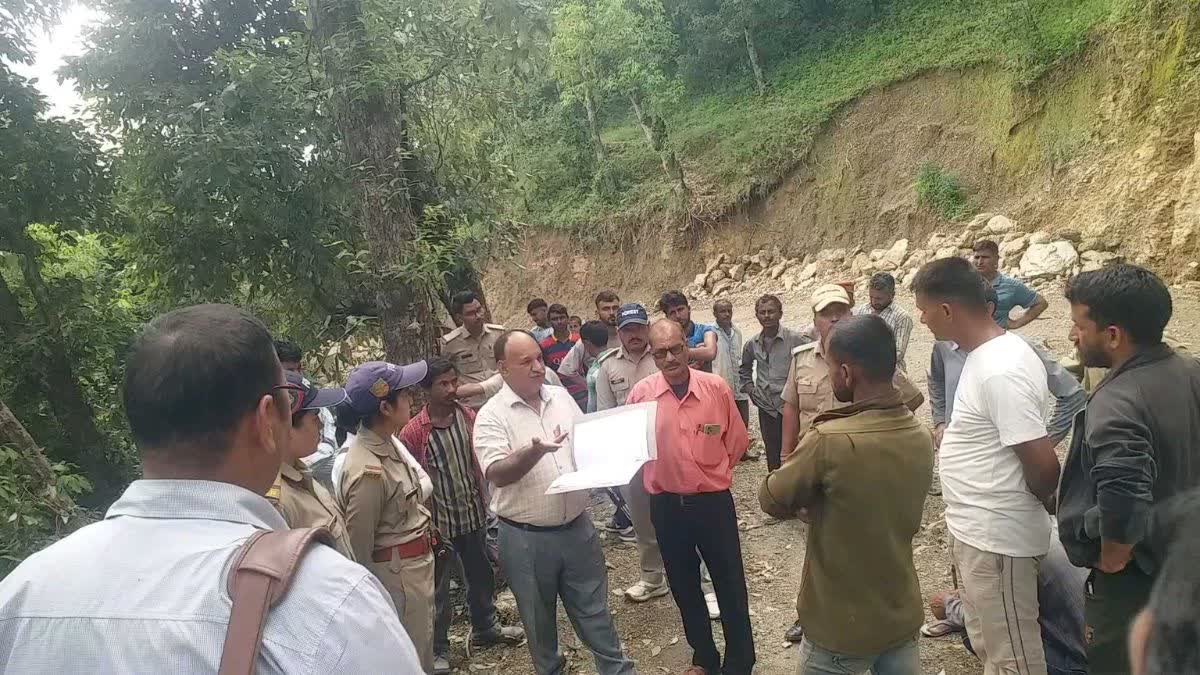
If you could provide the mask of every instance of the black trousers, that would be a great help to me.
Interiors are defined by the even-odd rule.
[[[778,469],[781,464],[782,424],[782,414],[773,415],[758,408],[758,416],[761,434],[767,458],[767,465],[769,472]]]
[[[651,517],[655,527],[670,590],[680,612],[686,638],[694,651],[692,663],[714,674],[719,672],[725,675],[748,675],[753,669],[755,656],[746,585],[734,502],[730,492],[726,491],[685,496],[669,493],[651,495]],[[712,629],[701,587],[700,572],[701,556],[707,566],[717,598],[726,645],[724,664],[714,642]]]
[[[749,430],[749,399],[742,399],[740,400],[735,400],[735,404],[744,423]]]
[[[1123,570],[1114,574],[1093,570],[1088,580],[1085,598],[1085,634],[1089,672],[1095,675],[1109,675],[1129,672],[1128,635],[1130,625],[1137,614],[1148,602],[1154,579],[1145,573],[1131,560]]]
[[[453,616],[453,608],[450,602],[450,587],[451,565],[461,565],[462,577],[466,584],[466,597],[471,619],[473,636],[483,638],[500,629],[494,598],[496,586],[492,566],[487,552],[486,527],[450,539],[452,548],[435,557],[435,585],[434,654],[445,655],[449,649],[448,634]]]

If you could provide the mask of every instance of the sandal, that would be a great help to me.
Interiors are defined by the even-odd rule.
[[[920,629],[920,635],[931,638],[939,638],[954,633],[960,632],[962,628],[946,620],[937,620],[923,624]]]

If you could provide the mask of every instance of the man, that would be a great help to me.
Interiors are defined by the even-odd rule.
[[[525,637],[522,628],[502,626],[497,615],[494,597],[496,583],[487,549],[485,481],[471,444],[475,413],[457,402],[458,372],[446,359],[436,358],[429,361],[427,375],[421,383],[428,403],[401,431],[399,438],[430,476],[433,488],[431,507],[433,522],[439,537],[450,547],[435,558],[435,613],[433,643],[433,670],[436,675],[450,672],[448,633],[454,611],[449,598],[451,565],[458,565],[466,585],[466,598],[472,625],[471,645],[482,646],[499,643],[517,644]]]
[[[1156,506],[1200,484],[1200,364],[1194,358],[1177,353],[1163,343],[1163,332],[1173,313],[1170,292],[1158,277],[1142,267],[1120,264],[1075,276],[1065,293],[1071,304],[1072,336],[1084,366],[1110,369],[1091,395],[1086,409],[1076,416],[1075,431],[1061,485],[1060,536],[1073,564],[1092,569],[1085,613],[1089,634],[1088,657],[1093,673],[1120,671],[1128,661],[1125,638],[1131,620],[1146,602],[1166,552],[1152,513]]]
[[[451,305],[454,317],[461,325],[441,338],[441,355],[454,365],[464,384],[481,384],[496,373],[496,365],[493,346],[498,338],[506,329],[501,325],[485,323],[485,310],[474,291],[462,291],[453,297]],[[488,398],[483,395],[474,395],[466,399],[466,404],[477,411]]]
[[[669,319],[679,324],[683,330],[688,349],[689,366],[711,373],[713,369],[713,362],[717,356],[717,337],[711,325],[693,322],[690,316],[690,305],[685,295],[676,289],[662,294],[659,303],[659,310]]]
[[[597,671],[602,675],[632,674],[634,665],[624,656],[608,605],[607,570],[599,539],[585,510],[589,499],[585,491],[548,495],[545,490],[559,476],[576,470],[568,430],[582,413],[565,389],[543,385],[545,368],[539,346],[529,333],[507,330],[495,342],[495,357],[504,381],[502,389],[479,411],[474,430],[474,445],[483,473],[491,485],[491,506],[500,518],[500,558],[510,583],[527,636],[535,672],[539,675],[559,675],[565,666],[558,650],[556,611],[560,598],[580,640],[592,651]]]
[[[822,413],[841,407],[835,400],[829,376],[829,368],[824,354],[827,341],[837,323],[852,316],[852,300],[844,284],[827,284],[815,289],[812,298],[814,325],[812,331],[818,336],[817,340],[803,344],[793,349],[783,393],[781,458],[785,460],[792,453],[803,434],[807,432],[815,418]],[[894,384],[908,408],[914,411],[923,403],[923,397],[901,370],[896,370]],[[802,623],[798,620],[785,633],[785,640],[798,643],[803,636]]]
[[[621,306],[618,312],[618,336],[621,346],[602,361],[596,372],[597,410],[607,410],[626,404],[630,392],[637,383],[655,373],[658,369],[649,348],[649,322],[646,310],[638,303],[629,303]],[[665,596],[669,590],[663,576],[663,563],[650,513],[650,500],[642,481],[644,467],[636,473],[630,483],[620,490],[628,508],[638,549],[641,573],[639,581],[624,591],[625,598],[633,602],[638,603]]]
[[[961,578],[968,634],[987,674],[1014,672],[1046,674],[1045,656],[1038,626],[1037,572],[1040,559],[1047,554],[1051,526],[1046,504],[1051,508],[1060,468],[1042,418],[1047,405],[1046,372],[1039,358],[1023,339],[999,326],[989,313],[985,292],[986,281],[962,258],[945,258],[928,263],[917,273],[912,285],[921,320],[939,340],[952,340],[968,353],[956,394],[955,409],[941,441],[941,478],[946,506],[945,518],[952,541],[953,558]]]
[[[529,331],[539,343],[551,335],[553,330],[548,317],[548,306],[546,300],[539,298],[534,298],[527,305],[527,313],[535,326]]]
[[[955,343],[948,341],[934,341],[927,383],[930,401],[935,449],[939,447],[947,423],[953,410],[955,393],[968,354]],[[1086,395],[1077,380],[1058,361],[1053,355],[1030,338],[1017,334],[1028,343],[1042,362],[1047,374],[1047,388],[1055,400],[1046,431],[1055,446],[1070,432],[1073,418],[1086,404]],[[989,284],[985,288],[985,296],[989,306],[989,313],[993,313],[997,295],[994,287]],[[931,488],[931,494],[941,494],[940,479]]]
[[[579,333],[582,328],[583,322],[582,318],[576,315],[570,315],[568,322],[568,326],[571,333]]]
[[[142,460],[142,479],[132,483],[100,522],[85,527],[28,558],[0,583],[0,661],[9,672],[113,672],[212,673],[218,670],[231,609],[225,574],[240,546],[256,530],[287,530],[284,519],[263,496],[277,476],[288,439],[293,402],[267,328],[250,314],[228,305],[200,305],[172,311],[153,320],[136,340],[126,365],[123,406]],[[255,669],[258,673],[420,671],[417,656],[384,589],[367,570],[328,547],[315,544],[299,563],[288,590],[267,613]]]
[[[921,669],[916,637],[923,618],[921,593],[912,554],[912,539],[920,529],[925,496],[932,478],[933,448],[928,431],[905,405],[892,383],[897,365],[897,349],[891,328],[878,316],[860,316],[839,323],[829,339],[827,352],[831,383],[836,399],[851,405],[819,415],[793,455],[763,483],[758,496],[763,510],[779,519],[801,513],[809,522],[802,583],[796,609],[806,631],[799,651],[798,675],[870,671],[881,674],[918,675]]]
[[[327,479],[332,463],[332,458],[337,452],[339,445],[336,440],[337,431],[333,413],[329,407],[320,407],[318,413],[321,429],[319,441],[314,451],[302,459],[304,463],[312,468],[315,476],[327,485]],[[275,340],[273,344],[278,358],[285,372],[303,375],[302,352],[295,343],[285,340]]]
[[[603,361],[619,350],[608,347],[608,334],[606,325],[598,320],[592,320],[580,326],[580,337],[589,355],[594,358],[588,369],[586,377],[587,397],[582,406],[587,413],[592,413],[598,410],[596,383],[599,367]],[[632,518],[627,504],[618,487],[610,487],[603,490],[614,504],[614,514],[604,529],[615,533],[621,541],[628,543],[636,542]]]
[[[898,356],[898,368],[907,371],[905,358],[913,324],[911,317],[905,310],[894,304],[896,289],[896,280],[889,272],[878,272],[871,277],[869,285],[869,305],[855,307],[853,312],[856,316],[868,314],[877,315],[885,321],[894,334]]]
[[[1015,330],[1024,327],[1033,321],[1048,308],[1048,303],[1044,297],[1019,280],[999,272],[999,252],[997,243],[987,239],[976,242],[973,248],[973,260],[975,268],[996,290],[998,298],[993,317],[996,323],[1003,328]],[[1025,307],[1025,311],[1020,318],[1010,320],[1010,313],[1013,307]]]
[[[586,372],[595,359],[589,353],[584,345],[577,343],[560,363],[559,368],[564,384],[575,384],[586,386]],[[615,344],[617,339],[617,313],[621,303],[617,293],[610,289],[599,291],[594,300],[597,319],[604,323],[609,333],[609,343]]]
[[[1050,549],[1038,568],[1038,593],[1039,613],[1038,620],[1046,657],[1048,675],[1085,675],[1089,672],[1084,639],[1084,586],[1088,572],[1071,564],[1055,531],[1050,538]],[[959,589],[937,594],[930,602],[931,613],[939,621],[929,625],[936,631],[930,634],[924,626],[921,633],[933,637],[967,630]],[[969,638],[964,638],[964,645],[968,650],[972,650]]]
[[[550,305],[548,313],[552,329],[552,333],[539,342],[546,365],[557,373],[561,363],[567,354],[576,344],[579,340],[578,334],[570,332],[568,325],[569,312],[565,306],[557,303]]]
[[[650,349],[659,371],[633,386],[628,403],[657,402],[655,429],[658,455],[643,466],[644,489],[651,494],[651,512],[670,589],[680,611],[686,638],[694,651],[691,668],[684,675],[749,675],[756,661],[735,505],[730,490],[732,471],[750,442],[728,385],[718,376],[689,368],[684,331],[677,320],[658,320],[649,332]],[[726,647],[724,663],[715,645],[701,583],[701,559],[707,565],[715,589]]]
[[[1192,492],[1188,498],[1179,500],[1181,524],[1175,526],[1166,557],[1162,559],[1154,586],[1147,605],[1134,620],[1129,637],[1131,675],[1174,675],[1200,672],[1200,604],[1195,599],[1200,596],[1200,567],[1195,562],[1200,559],[1200,521],[1197,517],[1196,493]]]
[[[760,297],[755,304],[755,313],[762,330],[743,347],[739,371],[739,389],[748,394],[757,409],[760,431],[766,451],[768,471],[779,469],[781,463],[783,390],[788,377],[792,351],[811,340],[781,325],[782,317],[782,303],[777,296],[768,294]]]
[[[713,311],[716,322],[715,331],[718,343],[718,353],[713,370],[724,379],[733,392],[736,405],[745,425],[749,428],[749,395],[741,391],[738,380],[738,369],[745,342],[740,329],[733,325],[733,306],[730,301],[722,299],[714,303]],[[757,451],[747,450],[742,459],[758,460]]]

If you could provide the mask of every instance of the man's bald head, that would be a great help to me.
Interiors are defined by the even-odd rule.
[[[674,384],[681,384],[689,380],[688,351],[681,325],[672,319],[660,319],[651,326],[649,333],[650,348],[656,364],[669,383]]]
[[[652,350],[657,348],[657,343],[666,341],[683,340],[683,331],[681,326],[675,321],[668,319],[659,319],[652,324],[650,330],[650,342]]]
[[[494,353],[500,373],[510,388],[522,398],[530,399],[538,394],[545,377],[545,369],[542,352],[537,342],[528,332],[521,330],[510,330],[503,333],[497,340],[494,346]]]

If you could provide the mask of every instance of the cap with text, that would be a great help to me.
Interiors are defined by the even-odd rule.
[[[302,374],[292,371],[287,371],[286,376],[288,383],[302,388],[300,404],[294,409],[298,411],[315,410],[332,407],[341,403],[347,399],[347,393],[345,389],[340,387],[324,388],[318,387]]]
[[[831,304],[840,303],[850,306],[851,302],[848,293],[844,287],[836,284],[826,284],[817,288],[812,295],[812,307],[814,312],[820,312]]]
[[[620,306],[617,316],[617,324],[619,329],[632,324],[649,325],[649,320],[647,312],[643,305],[636,303],[627,303]]]
[[[392,392],[414,386],[424,379],[428,371],[428,366],[426,360],[406,365],[399,365],[381,361],[362,363],[349,374],[345,388],[351,405],[355,411],[365,415],[377,410],[379,401],[387,398]]]

